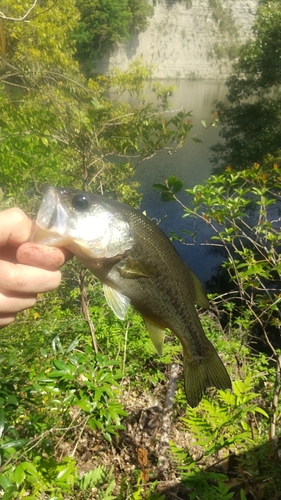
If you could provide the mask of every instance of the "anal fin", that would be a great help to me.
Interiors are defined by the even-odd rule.
[[[165,329],[164,329],[156,324],[147,319],[143,317],[144,321],[152,342],[158,354],[161,355],[162,353],[162,349],[164,341],[165,333]]]

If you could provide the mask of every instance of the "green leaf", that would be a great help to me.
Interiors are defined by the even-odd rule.
[[[68,464],[68,465],[61,469],[57,476],[57,480],[62,480],[62,479],[66,480],[65,479],[70,476],[69,475],[73,473],[74,469],[74,464],[72,463]]]
[[[173,193],[169,191],[167,192],[162,192],[161,195],[161,200],[165,202],[173,201],[174,199]]]
[[[13,440],[3,443],[0,445],[0,449],[16,448],[17,449],[25,446],[29,441],[28,439],[20,439],[16,440]]]
[[[24,468],[22,463],[20,463],[16,468],[14,472],[14,478],[18,487],[19,487],[22,482],[24,481],[25,477],[26,477]]]
[[[0,476],[0,484],[4,490],[4,491],[6,490],[10,487],[11,487],[13,483],[12,483],[10,479],[2,474]]]
[[[247,498],[244,490],[243,487],[240,491],[240,500],[247,500]]]
[[[260,413],[266,417],[267,418],[269,418],[269,416],[266,411],[259,407],[256,407],[255,410],[256,412]]]
[[[58,370],[61,370],[65,372],[69,372],[70,370],[70,369],[69,365],[68,365],[62,361],[58,359],[57,359],[53,360],[53,362],[54,364]]]
[[[183,186],[183,182],[180,180],[178,180],[174,183],[173,188],[173,192],[175,193],[179,192],[182,188]]]
[[[25,462],[27,461],[21,463],[21,465],[23,470],[35,478],[38,478],[38,472],[34,465],[30,462]]]
[[[173,187],[176,182],[178,182],[178,181],[177,177],[176,177],[172,175],[170,177],[169,175],[168,181],[167,179],[168,185],[170,188]]]

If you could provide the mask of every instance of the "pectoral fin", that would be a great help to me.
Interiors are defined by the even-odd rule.
[[[119,319],[124,320],[127,311],[130,303],[130,299],[114,289],[105,284],[103,284],[103,288],[105,297],[108,304]]]
[[[155,266],[152,266],[148,263],[129,258],[126,258],[118,264],[117,268],[119,273],[121,277],[129,279],[149,278],[156,277],[158,274],[155,269]]]
[[[153,323],[145,318],[143,318],[152,342],[158,354],[161,355],[162,353],[162,348],[164,340],[165,335],[165,331],[166,330]]]

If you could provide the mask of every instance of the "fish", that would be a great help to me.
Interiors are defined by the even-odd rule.
[[[33,240],[38,243],[66,248],[101,281],[107,302],[118,318],[124,319],[130,304],[140,313],[157,352],[161,355],[166,329],[170,330],[182,344],[184,384],[187,403],[193,408],[199,404],[208,387],[223,389],[231,388],[231,381],[228,373],[216,350],[205,334],[198,316],[195,303],[204,308],[209,308],[209,301],[200,281],[184,262],[165,233],[153,222],[140,211],[118,201],[95,194],[77,190],[73,188],[62,188],[48,187],[37,214],[35,234]]]

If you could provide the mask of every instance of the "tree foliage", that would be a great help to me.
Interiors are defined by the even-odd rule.
[[[89,186],[93,189],[119,194],[124,201],[132,197],[132,202],[138,198],[128,182],[136,167],[143,159],[152,155],[166,146],[175,147],[184,140],[191,126],[184,111],[166,119],[161,112],[167,109],[167,95],[162,88],[155,89],[157,104],[150,102],[142,95],[145,82],[152,72],[137,60],[126,73],[114,72],[108,77],[103,76],[88,80],[80,73],[74,55],[73,31],[78,22],[78,12],[73,2],[65,5],[58,1],[54,7],[51,1],[35,6],[27,23],[17,23],[4,19],[3,24],[8,47],[6,59],[2,58],[2,81],[5,86],[0,96],[1,118],[0,158],[3,165],[0,175],[2,190],[17,201],[30,198],[30,193],[36,193],[43,183],[75,186],[79,188]],[[5,16],[20,17],[27,11],[28,5],[16,1],[7,11]],[[128,89],[135,100],[134,106],[122,100],[122,96]]]
[[[249,166],[255,162],[261,163],[267,153],[275,155],[281,145],[281,95],[280,91],[281,75],[281,5],[280,1],[263,2],[259,9],[256,22],[253,28],[253,38],[242,47],[238,61],[234,68],[234,72],[227,82],[228,93],[226,103],[219,102],[217,107],[219,118],[223,126],[220,136],[225,140],[212,148],[215,153],[212,159],[214,163],[223,166],[230,165],[234,168],[243,168]]]
[[[19,194],[23,188],[27,196],[38,191],[38,187],[45,182],[62,185],[72,185],[78,188],[89,186],[93,189],[119,194],[125,200],[129,199],[129,193],[134,194],[129,189],[129,179],[143,159],[152,155],[163,148],[183,141],[191,126],[184,111],[166,120],[161,114],[161,106],[148,103],[133,107],[125,102],[112,101],[108,96],[109,90],[114,88],[117,95],[122,93],[127,84],[127,79],[134,81],[134,71],[139,77],[142,72],[142,82],[138,79],[138,85],[142,85],[146,71],[137,64],[125,75],[118,74],[81,84],[61,75],[52,73],[52,78],[58,85],[49,84],[48,74],[43,86],[24,95],[16,107],[8,95],[0,99],[1,113],[0,125],[1,129],[0,156],[3,167],[0,174],[0,181],[7,194],[18,200]]]
[[[148,16],[152,14],[152,8],[147,0],[81,0],[77,0],[76,4],[79,10],[81,18],[77,28],[74,33],[77,44],[77,52],[79,60],[93,64],[93,60],[106,54],[111,50],[116,43],[127,41],[132,33],[138,33],[145,30],[148,24]]]
[[[2,59],[2,69],[1,73],[5,74],[10,73],[14,80],[20,70],[24,74],[26,79],[39,75],[41,71],[53,70],[58,68],[62,69],[75,71],[77,65],[73,58],[75,47],[75,42],[70,38],[70,33],[77,24],[79,16],[74,0],[70,0],[66,2],[55,2],[52,0],[45,0],[42,2],[37,3],[24,22],[15,22],[4,18],[2,22],[4,34],[6,39],[6,57]],[[30,6],[30,1],[13,0],[12,2],[6,3],[4,13],[7,18],[19,18],[25,14]]]

